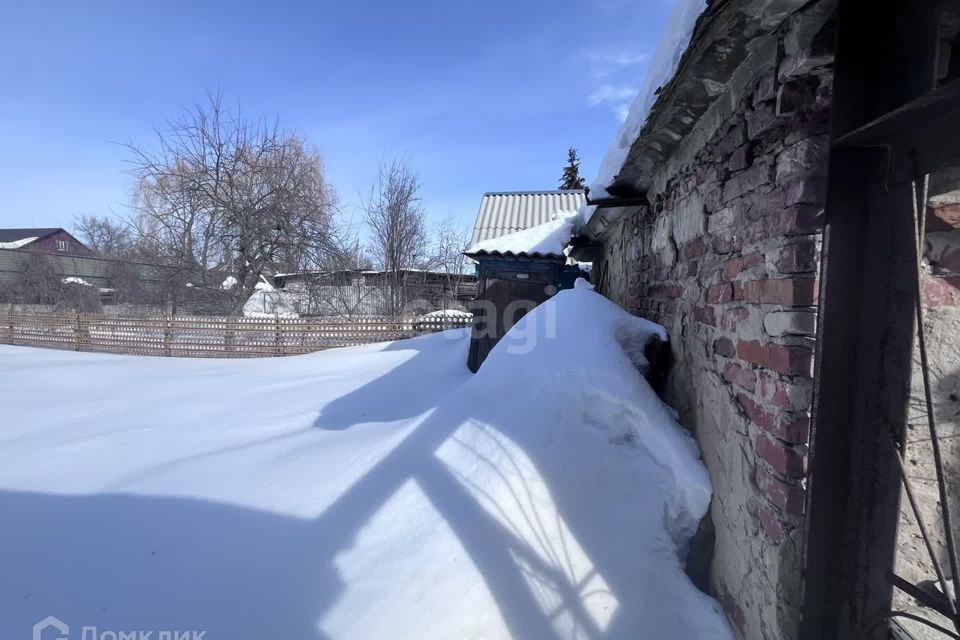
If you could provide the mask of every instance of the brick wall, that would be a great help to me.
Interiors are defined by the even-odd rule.
[[[699,441],[716,490],[710,514],[715,532],[711,585],[742,638],[793,638],[799,621],[801,533],[803,523],[811,397],[820,230],[824,197],[831,79],[830,60],[797,52],[785,57],[791,32],[788,24],[769,57],[752,57],[737,72],[751,80],[719,97],[672,160],[661,167],[648,196],[651,206],[634,209],[606,236],[602,258],[594,265],[600,291],[633,312],[664,324],[670,332],[674,360],[665,393]]]
[[[635,208],[605,234],[603,252],[593,272],[600,291],[629,310],[664,324],[670,332],[673,362],[665,394],[698,440],[715,489],[709,517],[714,533],[711,586],[741,639],[790,640],[796,636],[801,604],[801,564],[820,249],[831,99],[832,1],[819,0],[792,15],[776,32],[751,42],[752,55],[727,77],[725,88],[652,176],[648,206]],[[922,283],[934,408],[939,425],[952,512],[960,515],[960,167],[932,175]],[[919,358],[915,353],[906,453],[907,469],[938,552],[946,567],[944,533],[926,418]],[[935,578],[911,510],[905,502],[901,509],[896,572],[914,583]],[[895,592],[894,607],[937,618],[900,592]],[[939,637],[922,626],[904,622],[919,639]],[[960,518],[955,514],[955,536],[960,540]]]

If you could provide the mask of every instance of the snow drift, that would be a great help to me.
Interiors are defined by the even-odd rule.
[[[255,290],[245,302],[242,309],[245,317],[252,318],[271,318],[275,317],[296,318],[300,315],[296,312],[295,296],[291,292],[280,291],[266,282],[258,282],[255,286]]]
[[[732,638],[716,602],[694,588],[682,570],[682,554],[711,497],[709,481],[694,444],[639,374],[643,344],[663,328],[628,315],[582,285],[534,309],[498,344],[474,378],[464,366],[468,333],[460,330],[403,341],[287,358],[223,361],[110,356],[0,347],[0,391],[6,422],[0,436],[0,509],[7,523],[0,531],[0,637],[27,637],[34,622],[52,614],[76,628],[205,630],[208,640],[223,638]]]

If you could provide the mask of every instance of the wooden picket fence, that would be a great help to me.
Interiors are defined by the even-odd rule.
[[[343,320],[316,318],[172,317],[116,317],[83,313],[30,315],[0,311],[0,344],[20,345],[119,354],[194,357],[254,357],[295,355],[333,348],[402,339],[433,332],[469,326],[471,317],[422,318],[410,321],[387,318],[363,318]]]

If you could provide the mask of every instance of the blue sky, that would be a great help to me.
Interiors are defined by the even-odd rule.
[[[646,65],[670,11],[672,0],[422,1],[211,2],[170,0],[146,2],[66,1],[0,2],[0,226],[69,226],[77,214],[127,215],[130,195],[129,154],[118,142],[150,146],[155,127],[210,91],[222,90],[228,104],[237,105],[249,116],[264,115],[303,135],[319,149],[347,215],[359,220],[359,194],[367,191],[380,160],[402,152],[412,161],[424,184],[423,197],[433,221],[452,213],[464,226],[470,225],[483,191],[556,188],[568,145],[579,148],[587,181],[594,177],[605,149],[614,140],[621,116],[643,78]]]

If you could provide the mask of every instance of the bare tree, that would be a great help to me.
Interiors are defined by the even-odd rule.
[[[0,296],[0,301],[16,304],[54,305],[57,310],[68,310],[88,312],[100,312],[99,290],[79,278],[73,277],[64,278],[55,259],[44,254],[30,254],[20,263],[17,276],[3,286]]]
[[[102,309],[98,289],[88,283],[64,280],[60,284],[56,305],[56,311],[76,311],[88,313],[99,313]]]
[[[94,215],[83,215],[75,217],[73,225],[74,231],[81,241],[101,257],[120,259],[129,259],[134,250],[135,241],[133,229],[128,223]]]
[[[163,267],[163,257],[152,243],[152,236],[142,234],[138,226],[130,222],[91,215],[76,217],[73,224],[75,234],[100,256],[111,260],[107,269],[113,303],[122,304],[135,304],[155,306],[162,306],[170,299],[169,294],[177,290],[178,270]]]
[[[434,233],[431,262],[432,267],[446,275],[446,288],[445,297],[449,295],[449,300],[444,300],[444,304],[457,300],[461,283],[468,267],[468,262],[464,252],[468,247],[470,235],[467,229],[458,225],[453,216],[449,215],[434,229]]]
[[[162,268],[157,266],[140,264],[125,260],[115,260],[110,263],[107,273],[114,303],[156,306],[163,306],[167,300],[167,288]]]
[[[62,276],[58,274],[57,265],[51,257],[40,254],[31,254],[20,266],[19,273],[13,284],[11,294],[11,301],[21,304],[40,304],[49,305],[59,302]]]
[[[313,274],[308,278],[288,288],[294,296],[298,304],[298,313],[305,315],[352,317],[360,315],[366,315],[371,307],[376,308],[384,289],[366,286],[364,273],[352,268],[329,272]]]
[[[381,164],[377,178],[368,198],[364,203],[365,219],[371,234],[370,252],[375,262],[387,274],[389,294],[389,310],[392,315],[400,315],[406,299],[404,283],[404,271],[422,267],[427,260],[428,239],[425,219],[426,215],[419,194],[420,186],[419,179],[405,158],[398,157],[389,163]]]
[[[334,216],[337,206],[335,194],[326,181],[320,155],[295,134],[261,121],[251,121],[224,108],[221,95],[212,95],[205,104],[197,104],[157,133],[157,149],[149,150],[132,146],[134,171],[137,180],[135,225],[142,249],[178,271],[173,287],[183,293],[188,284],[195,295],[203,290],[228,299],[231,312],[239,312],[262,276],[276,269],[295,271],[317,266],[337,250]],[[231,275],[237,283],[224,289],[223,283]]]

